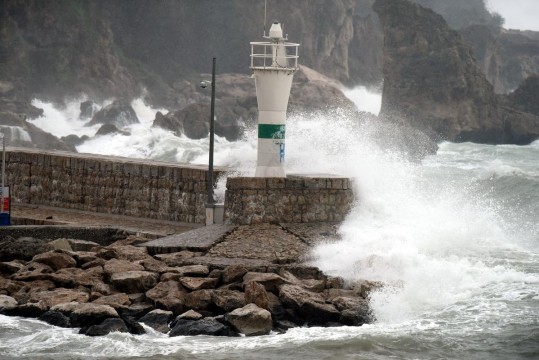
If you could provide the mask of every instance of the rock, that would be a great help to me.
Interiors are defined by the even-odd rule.
[[[72,239],[67,239],[73,251],[78,252],[88,252],[93,248],[97,246],[99,246],[100,245],[96,243],[91,241]],[[92,256],[96,256],[93,253]]]
[[[49,242],[48,243],[51,247],[54,250],[73,251],[70,244],[67,239],[57,239]]]
[[[209,132],[209,118],[210,110],[208,105],[204,104],[191,104],[183,109],[175,112],[170,112],[165,115],[159,112],[157,113],[153,123],[153,127],[160,127],[174,132],[178,136],[184,135],[191,139],[201,139],[207,137]]]
[[[90,336],[103,336],[108,334],[112,332],[129,332],[128,328],[123,320],[119,318],[109,318],[104,320],[101,324],[97,325],[93,325],[88,328],[84,333],[85,335]]]
[[[186,266],[183,266],[175,269],[174,271],[183,276],[198,277],[203,277],[208,275],[209,274],[209,270],[208,266],[204,265],[190,265]]]
[[[146,334],[146,332],[143,326],[138,322],[131,318],[122,318],[130,334],[139,335]]]
[[[81,265],[81,268],[85,270],[89,269],[93,267],[99,267],[103,268],[107,261],[101,258],[96,258],[95,260],[91,260]]]
[[[93,116],[91,121],[87,124],[90,126],[97,124],[111,124],[116,126],[120,128],[133,124],[140,122],[135,112],[131,106],[127,101],[123,100],[117,100],[111,104],[101,109]]]
[[[90,251],[95,252],[97,257],[99,257],[106,260],[116,259],[118,256],[117,250],[113,248],[109,247],[107,247],[103,248],[99,246],[94,248],[90,249]]]
[[[68,287],[87,286],[94,286],[94,285],[102,282],[103,276],[103,270],[100,266],[96,266],[86,270],[75,268],[69,268],[61,269],[52,274],[48,275],[47,279],[52,281],[58,286]]]
[[[45,264],[49,266],[54,270],[59,270],[59,269],[76,267],[76,262],[74,258],[64,253],[60,252],[45,252],[47,253],[40,254],[33,257],[32,261],[41,263]]]
[[[158,283],[155,287],[151,289],[146,292],[146,297],[151,300],[157,305],[162,308],[169,310],[176,314],[182,313],[185,308],[184,300],[187,293],[179,283],[175,281],[167,281]]]
[[[88,100],[80,103],[80,113],[79,118],[84,120],[87,119],[91,119],[98,110],[98,106],[92,101]]]
[[[216,306],[225,311],[228,312],[246,305],[246,301],[245,296],[242,292],[233,290],[216,289],[212,294],[212,301]]]
[[[125,319],[133,319],[135,320],[141,318],[149,312],[155,309],[154,306],[148,303],[139,302],[132,305],[116,309],[121,318]],[[131,297],[129,301],[132,301]],[[129,326],[130,325],[126,323]]]
[[[343,289],[345,284],[345,282],[343,278],[342,277],[338,277],[328,276],[326,283],[326,287],[327,289],[331,288],[336,289]]]
[[[188,310],[188,311],[178,316],[177,319],[195,320],[199,320],[203,318],[203,315],[193,310]]]
[[[315,325],[326,325],[333,322],[336,323],[339,321],[341,315],[334,305],[311,300],[312,299],[306,299],[301,306],[299,310],[300,314],[305,318],[310,326]]]
[[[168,266],[172,266],[174,267],[178,266],[182,266],[185,259],[191,258],[197,256],[198,256],[197,253],[185,250],[183,251],[167,254],[158,254],[154,256],[159,260],[164,261]]]
[[[91,303],[80,303],[82,304],[71,302],[73,303],[64,303],[53,306],[50,310],[55,311],[59,311],[65,315],[69,315],[72,326],[87,328],[90,326],[98,324],[108,318],[118,318],[119,316],[116,310],[110,306]]]
[[[88,302],[89,296],[87,292],[79,290],[59,288],[54,290],[49,291],[35,292],[31,294],[30,299],[31,302],[43,302],[49,308],[62,303],[68,303],[72,302],[83,303]]]
[[[5,295],[0,295],[0,313],[1,313],[5,310],[9,310],[15,308],[18,304],[18,302],[13,298],[9,296]]]
[[[359,326],[373,322],[369,312],[362,312],[361,309],[347,309],[342,311],[339,320],[339,322],[345,325],[352,326]]]
[[[115,250],[116,254],[116,258],[120,260],[126,260],[131,261],[144,260],[153,259],[148,253],[145,247],[139,247],[128,245],[124,245],[122,246],[111,246],[111,248]]]
[[[112,274],[110,280],[113,286],[118,289],[125,292],[132,293],[143,292],[150,289],[156,285],[158,279],[158,275],[154,273],[146,271],[125,271],[127,272],[116,273]]]
[[[248,269],[241,265],[233,265],[225,268],[223,272],[223,282],[226,284],[232,283],[240,280],[244,278],[243,277],[248,271]]]
[[[22,264],[18,261],[10,261],[8,262],[0,262],[0,273],[7,274],[12,274],[18,272],[25,266]]]
[[[324,304],[325,300],[319,293],[315,293],[308,291],[297,285],[284,284],[279,289],[279,297],[282,302],[285,306],[297,309],[301,308],[306,301],[312,301]]]
[[[197,290],[192,292],[185,295],[184,299],[184,303],[187,308],[198,310],[205,310],[209,308],[212,303],[212,290]]]
[[[96,304],[108,305],[116,309],[117,309],[123,306],[127,306],[131,303],[129,298],[126,294],[122,293],[118,293],[120,294],[116,294],[105,296],[100,297],[92,302]]]
[[[27,286],[25,282],[15,281],[8,279],[4,278],[0,276],[0,294],[5,294],[10,295],[15,293],[19,291]],[[54,284],[51,283],[51,284],[54,288]]]
[[[44,280],[48,280],[50,276],[49,274],[53,272],[52,268],[47,265],[40,263],[31,262],[29,263],[16,273],[12,275],[12,279],[18,281],[25,281]]]
[[[26,238],[15,239],[11,238],[0,241],[0,261],[7,262],[15,260],[23,260],[30,261],[34,256],[51,250],[51,246],[40,239]]]
[[[152,258],[148,258],[148,259],[141,260],[140,259],[139,264],[143,266],[146,271],[148,271],[158,273],[164,273],[168,270],[168,266],[162,261],[157,260]]]
[[[218,283],[218,279],[214,278],[206,278],[186,277],[182,277],[180,280],[181,285],[188,289],[193,290],[210,289],[214,289]]]
[[[49,310],[38,317],[38,320],[43,321],[49,324],[60,327],[69,328],[71,327],[71,322],[69,318],[62,313],[58,311],[53,311]]]
[[[249,336],[268,334],[272,328],[272,318],[270,312],[257,306],[254,304],[249,304],[225,315],[225,319],[239,332]]]
[[[144,266],[132,262],[127,260],[111,259],[104,264],[103,268],[105,273],[110,277],[111,277],[115,274],[132,271],[144,271]]]
[[[326,287],[326,283],[325,279],[318,280],[316,279],[309,279],[301,280],[299,279],[291,273],[283,269],[279,270],[279,275],[288,283],[298,285],[304,288],[309,291],[316,292],[320,292],[324,291]]]
[[[36,303],[28,303],[24,304],[11,308],[5,308],[2,313],[9,316],[16,316],[25,317],[36,318],[48,310],[47,306],[42,302]]]
[[[193,320],[179,319],[175,325],[172,329],[169,334],[170,337],[179,336],[210,335],[211,336],[234,336],[235,334],[230,328],[216,320],[211,318],[205,318],[200,320]]]
[[[465,141],[494,144],[507,143],[528,143],[539,136],[539,118],[532,115],[522,114],[503,107],[492,86],[478,67],[471,49],[464,42],[460,34],[449,28],[442,17],[429,10],[404,0],[376,0],[373,7],[379,16],[384,30],[384,84],[380,116],[388,121],[405,123],[425,133],[434,140]]]
[[[116,134],[115,133],[127,136],[131,135],[130,134],[130,133],[126,131],[122,131],[117,128],[116,125],[112,124],[103,124],[97,131],[95,135],[96,136],[112,134]]]
[[[30,299],[30,297],[33,293],[51,290],[55,288],[54,283],[48,280],[34,280],[36,281],[18,282],[11,282],[11,281],[6,284],[9,290],[10,295],[16,299],[20,304],[27,303]]]
[[[517,89],[508,95],[508,99],[511,106],[515,109],[523,112],[527,112],[539,116],[539,74],[535,74],[528,77],[524,81]]]
[[[61,141],[70,146],[76,147],[82,144],[86,141],[90,139],[90,137],[86,135],[84,135],[80,137],[76,135],[72,134],[71,135],[65,136],[60,138]]]
[[[378,281],[359,280],[350,284],[349,286],[354,292],[360,296],[365,299],[368,299],[371,292],[381,289],[383,287],[383,283]]]
[[[149,312],[138,320],[141,322],[157,331],[165,334],[170,331],[169,324],[173,318],[173,313],[170,311],[161,310],[157,309]]]
[[[243,276],[243,282],[244,286],[251,282],[255,282],[259,283],[264,286],[267,291],[273,292],[277,292],[277,287],[285,283],[284,279],[278,275],[273,273],[265,273],[249,272]]]
[[[249,304],[250,303],[254,304],[263,309],[269,310],[269,301],[268,294],[265,289],[264,286],[256,282],[250,282],[245,285],[245,303]]]

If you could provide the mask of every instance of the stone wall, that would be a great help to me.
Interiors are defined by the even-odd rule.
[[[342,221],[348,213],[354,200],[354,196],[349,179],[340,177],[323,177],[289,176],[285,178],[274,178],[228,177],[227,182],[227,190],[225,196],[225,218],[227,223],[234,224],[249,224],[279,222],[288,223],[333,222]]]
[[[192,223],[205,223],[204,205],[206,201],[207,166],[199,166],[84,154],[79,154],[16,148],[9,148],[6,155],[7,167],[7,184],[11,185],[12,202],[43,205],[72,209]],[[214,179],[219,174],[217,169]]]

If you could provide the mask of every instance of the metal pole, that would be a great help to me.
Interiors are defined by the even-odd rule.
[[[2,185],[1,198],[1,203],[0,212],[3,213],[4,211],[4,199],[5,195],[4,191],[5,181],[5,134],[2,134],[2,144],[3,142],[2,151],[2,176],[1,183],[2,181],[1,187]]]
[[[210,133],[209,156],[209,161],[207,195],[207,203],[211,205],[216,204],[213,195],[213,166],[214,144],[214,117],[215,95],[215,81],[216,63],[216,59],[217,58],[213,57],[212,71],[211,94],[211,99],[210,122]]]

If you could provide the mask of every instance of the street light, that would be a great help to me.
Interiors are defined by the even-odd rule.
[[[210,134],[209,153],[208,183],[207,188],[207,205],[215,205],[215,200],[213,194],[213,179],[214,137],[214,127],[215,117],[214,113],[215,105],[215,81],[216,63],[216,59],[217,58],[213,57],[212,72],[212,78],[211,83],[206,80],[202,81],[200,85],[205,90],[208,86],[211,86],[211,95],[210,118],[210,126],[209,130]]]

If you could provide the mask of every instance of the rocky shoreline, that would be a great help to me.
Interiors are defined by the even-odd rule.
[[[33,317],[56,326],[80,328],[79,333],[91,336],[105,335],[113,331],[145,334],[144,325],[171,336],[206,334],[215,336],[262,335],[301,326],[359,326],[372,321],[368,303],[368,293],[381,284],[365,281],[346,283],[342,278],[326,276],[318,268],[301,263],[310,245],[299,236],[289,232],[286,251],[292,249],[293,257],[283,259],[283,254],[263,256],[259,254],[257,258],[237,257],[223,257],[219,249],[227,249],[228,256],[234,256],[227,244],[227,238],[234,244],[242,234],[251,233],[251,238],[244,238],[246,249],[265,239],[255,240],[257,233],[272,234],[280,225],[266,225],[238,227],[205,252],[183,250],[171,253],[150,255],[146,247],[139,245],[147,240],[132,235],[106,246],[87,241],[63,239],[45,242],[29,238],[14,239],[4,238],[0,243],[0,313],[9,316]],[[274,239],[277,247],[280,240]],[[27,242],[27,248],[20,247]],[[291,243],[294,238],[298,244]]]

